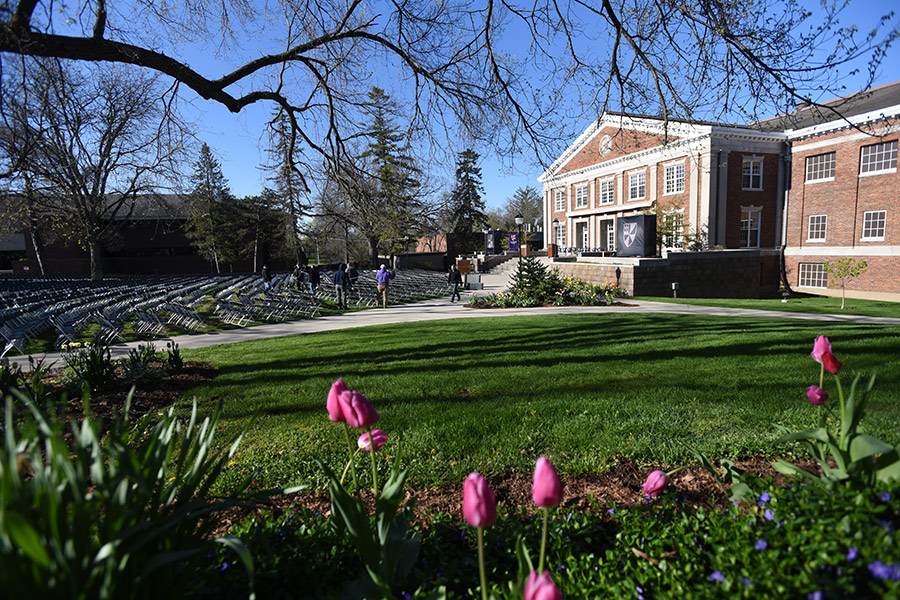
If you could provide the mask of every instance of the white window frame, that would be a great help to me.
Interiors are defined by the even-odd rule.
[[[610,218],[601,219],[599,223],[601,243],[601,247],[605,247],[607,251],[615,251],[616,227],[616,223],[614,218],[610,217]],[[603,234],[602,230],[604,222],[610,222],[611,226],[607,231],[607,238],[604,245],[602,238]]]
[[[798,270],[798,287],[821,289],[827,289],[827,272],[824,267],[824,263],[800,263]]]
[[[890,140],[892,141],[883,142],[862,147],[860,151],[860,176],[870,176],[896,172],[898,153],[898,140]]]
[[[554,199],[555,203],[554,208],[555,212],[566,211],[565,192],[564,188],[555,190],[555,195]]]
[[[749,156],[743,158],[742,167],[742,190],[753,190],[758,191],[763,189],[763,158],[758,156]],[[749,177],[749,182],[744,178]],[[754,173],[754,168],[758,172]]]
[[[629,173],[629,201],[646,199],[646,172],[645,170]]]
[[[760,248],[761,216],[761,207],[742,207],[741,214],[741,223],[740,227],[741,235],[740,248]],[[750,232],[754,229],[749,226],[745,228],[745,223],[752,224],[755,220],[756,230],[755,240],[752,240]],[[746,246],[744,243],[744,231],[747,231],[747,241]]]
[[[598,182],[598,205],[611,205],[615,203],[615,191],[614,178],[606,178]]]
[[[678,222],[674,233],[669,234],[664,234],[662,239],[663,243],[663,247],[670,249],[683,249],[684,245],[684,209],[666,211],[663,214],[663,231],[666,232],[669,228],[669,220],[678,217]]]
[[[554,225],[554,236],[555,244],[560,247],[566,247],[566,224],[563,222],[559,222]]]
[[[667,165],[665,165],[664,178],[665,178],[664,195],[673,195],[685,192],[685,166],[684,162],[680,162]]]
[[[862,234],[861,241],[882,241],[885,239],[886,221],[886,210],[876,210],[874,211],[865,211],[863,214]]]
[[[574,209],[580,209],[589,208],[588,188],[588,184],[580,184],[575,187],[575,200]]]
[[[825,153],[807,157],[806,162],[806,170],[805,183],[816,183],[834,181],[836,162],[836,154],[833,150],[832,152]]]
[[[807,242],[825,242],[827,234],[827,215],[823,214],[817,214],[815,215],[809,215],[808,222],[808,233]]]

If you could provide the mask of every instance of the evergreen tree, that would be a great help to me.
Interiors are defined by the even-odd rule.
[[[461,252],[472,252],[475,248],[475,239],[474,232],[481,229],[481,224],[486,221],[485,204],[482,198],[483,188],[481,177],[481,169],[477,165],[479,155],[470,148],[458,154],[456,172],[456,184],[451,194],[450,205],[454,237]]]
[[[220,164],[208,145],[203,143],[191,177],[192,190],[188,198],[189,212],[187,227],[187,234],[199,251],[213,261],[217,273],[221,273],[221,263],[235,260],[237,254],[235,230],[234,225],[238,222],[237,207],[226,178],[223,175]]]
[[[272,172],[268,179],[274,186],[274,192],[281,205],[284,228],[284,240],[288,252],[296,264],[304,264],[308,261],[301,242],[301,219],[310,215],[312,208],[309,198],[309,189],[305,178],[299,168],[295,159],[296,145],[296,132],[291,129],[289,121],[283,110],[279,110],[270,123],[270,146],[268,151],[272,162],[265,166]]]

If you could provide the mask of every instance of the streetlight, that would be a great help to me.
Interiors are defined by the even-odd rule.
[[[514,219],[518,229],[517,241],[519,253],[519,261],[521,264],[522,252],[521,227],[524,222],[524,218],[520,212]]]

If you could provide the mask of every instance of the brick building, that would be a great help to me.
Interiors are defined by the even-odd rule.
[[[900,175],[897,171],[898,139],[900,135],[900,81],[832,101],[820,107],[798,107],[797,111],[749,126],[733,126],[607,113],[593,123],[540,177],[544,194],[545,240],[572,254],[587,250],[615,250],[616,221],[621,217],[653,210],[657,215],[664,255],[674,251],[703,248],[726,250],[757,247],[763,255],[784,251],[784,280],[793,290],[838,295],[840,284],[828,281],[824,262],[846,256],[867,260],[868,272],[847,284],[847,294],[900,300],[900,280],[894,274],[900,271]]]
[[[788,137],[792,178],[786,210],[786,233],[785,264],[788,283],[799,291],[830,294],[839,293],[840,282],[830,281],[823,265],[828,261],[848,257],[867,261],[867,272],[847,284],[847,295],[900,300],[900,180],[897,165],[900,130],[900,81],[828,103],[825,108],[804,108],[793,114],[760,124],[766,126],[780,124]]]
[[[681,250],[688,247],[753,248],[777,248],[781,243],[783,203],[786,175],[784,161],[785,133],[707,123],[681,121],[607,113],[590,126],[540,177],[544,193],[545,241],[563,248],[614,250],[617,218],[657,210],[658,227],[663,233],[661,241],[664,250]]]

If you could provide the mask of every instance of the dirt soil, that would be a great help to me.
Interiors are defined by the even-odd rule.
[[[563,479],[564,493],[561,507],[583,512],[607,509],[612,502],[621,507],[644,501],[641,487],[650,472],[656,468],[666,468],[662,465],[642,467],[632,460],[618,456],[609,459],[604,472]],[[209,364],[185,363],[183,370],[136,390],[132,398],[131,419],[136,420],[150,412],[164,410],[191,389],[217,378],[218,370]],[[671,476],[669,486],[676,490],[676,497],[683,503],[697,507],[720,508],[728,505],[728,498],[718,487],[713,476],[701,468],[688,468]],[[327,517],[331,513],[330,498],[324,492],[303,492],[269,498],[257,508],[238,508],[220,516],[220,523],[213,535],[220,535],[228,531],[232,525],[253,513],[268,509],[280,512],[292,507],[306,507]],[[418,520],[425,522],[431,513],[447,513],[462,518],[462,482],[449,486],[407,490],[407,499],[416,497],[414,511]],[[521,506],[530,513],[535,510],[531,497],[532,473],[513,472],[487,479],[499,503],[516,513]],[[91,408],[96,415],[108,420],[123,406],[130,386],[120,379],[115,387],[92,397]],[[778,485],[784,478],[771,467],[771,457],[754,457],[736,462],[738,468],[764,477],[771,476]],[[79,399],[70,402],[69,412],[70,416],[81,416],[82,407]],[[362,499],[370,511],[375,509],[371,491],[363,491]],[[812,462],[798,465],[814,472],[818,469]]]

